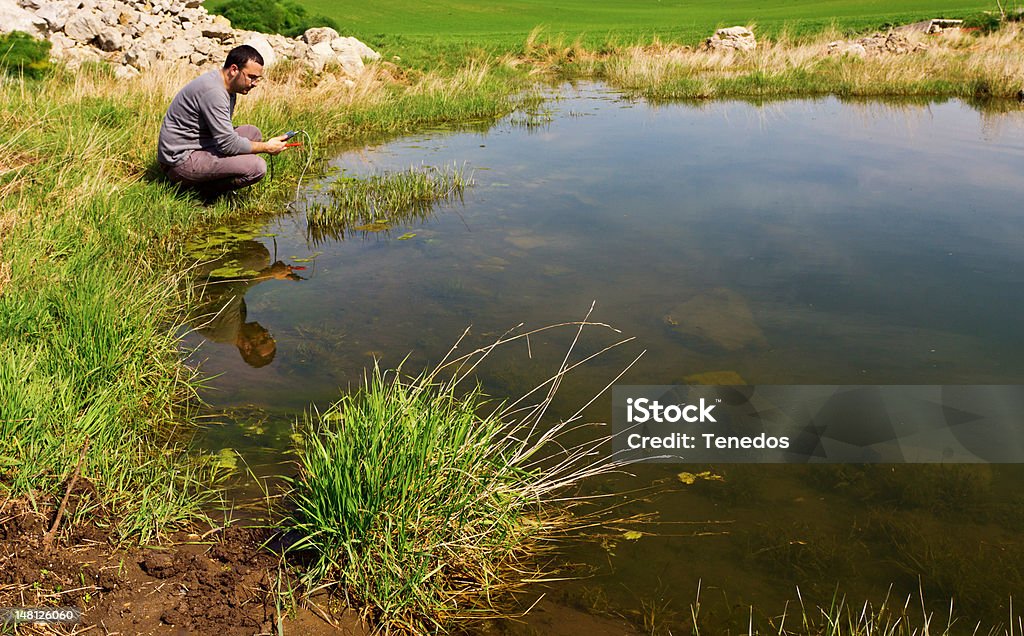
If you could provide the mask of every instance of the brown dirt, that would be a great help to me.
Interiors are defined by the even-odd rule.
[[[75,627],[19,628],[19,633],[58,634],[77,633],[135,635],[151,634],[241,636],[277,633],[276,586],[279,574],[279,559],[260,547],[266,536],[264,530],[236,527],[211,532],[205,540],[196,535],[178,534],[159,546],[122,549],[112,549],[107,532],[94,526],[80,527],[48,551],[41,543],[50,521],[21,503],[8,502],[0,512],[0,607],[77,607],[83,611],[83,623]],[[283,618],[284,634],[334,634],[369,635],[352,612],[341,612],[325,621],[313,609],[299,608]]]
[[[236,526],[208,531],[208,537],[180,532],[158,546],[114,548],[107,530],[88,524],[63,533],[51,549],[43,547],[43,538],[55,515],[36,514],[25,502],[8,501],[0,505],[0,607],[78,607],[83,613],[83,622],[75,626],[19,626],[17,634],[93,634],[109,636],[163,635],[278,636],[277,595],[280,560],[263,546],[270,534],[263,529]],[[599,616],[546,598],[537,603],[526,616],[504,621],[489,621],[471,626],[465,634],[504,636],[566,636],[584,633],[594,636],[632,635],[639,633],[627,621],[612,616]],[[281,625],[284,635],[319,636],[324,635],[369,636],[373,631],[359,621],[355,611],[345,609],[339,600],[323,596],[285,614]],[[9,633],[0,625],[1,634]]]

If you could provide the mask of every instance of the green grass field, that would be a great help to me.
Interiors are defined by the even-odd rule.
[[[782,0],[771,2],[763,0],[563,0],[554,4],[543,0],[502,0],[498,2],[467,2],[460,0],[385,0],[369,4],[347,0],[298,0],[313,13],[335,18],[347,35],[353,35],[389,56],[400,55],[405,63],[424,64],[447,53],[479,49],[496,52],[517,51],[534,28],[542,27],[548,35],[581,39],[587,46],[598,46],[610,41],[622,43],[645,42],[656,36],[664,41],[693,44],[710,35],[716,27],[756,23],[759,34],[774,35],[785,29],[796,35],[814,33],[834,23],[845,31],[856,32],[935,17],[959,17],[996,8],[995,1],[961,0]],[[219,4],[215,0],[206,5],[213,12]]]

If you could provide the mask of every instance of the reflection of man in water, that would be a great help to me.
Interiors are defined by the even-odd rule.
[[[204,291],[204,302],[199,313],[199,324],[196,331],[212,342],[235,344],[244,362],[256,368],[266,366],[274,359],[276,352],[276,342],[267,329],[255,321],[246,322],[247,312],[244,296],[248,289],[259,282],[271,279],[303,280],[289,266],[279,260],[270,264],[270,254],[266,247],[255,241],[245,241],[229,254],[231,261],[238,261],[238,270],[249,273],[243,280],[217,281],[212,277]]]

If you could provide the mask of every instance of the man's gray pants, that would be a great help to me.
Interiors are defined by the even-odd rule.
[[[167,177],[172,182],[197,191],[204,196],[214,196],[242,188],[254,184],[263,178],[267,171],[266,160],[255,154],[248,154],[228,156],[206,150],[193,150],[183,162],[175,166],[162,166]],[[236,133],[251,141],[262,141],[261,131],[253,125],[244,125],[235,128]]]

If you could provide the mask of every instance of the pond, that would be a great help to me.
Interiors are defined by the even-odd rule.
[[[263,227],[225,233],[235,243],[231,267],[264,275],[213,294],[226,311],[185,341],[211,381],[204,396],[226,424],[210,427],[202,443],[211,452],[238,452],[258,475],[287,471],[290,421],[313,403],[323,408],[377,360],[413,371],[440,360],[468,326],[473,328],[460,349],[485,344],[522,322],[526,329],[581,319],[594,302],[592,317],[636,339],[601,358],[565,384],[558,407],[568,413],[602,389],[635,355],[646,352],[620,381],[626,384],[1017,384],[1024,383],[1024,221],[1019,204],[1024,194],[1024,112],[1013,106],[1000,113],[959,102],[858,102],[831,98],[761,103],[726,101],[657,105],[629,99],[597,83],[564,86],[537,110],[469,129],[432,131],[343,153],[331,162],[335,173],[303,188],[292,210]],[[706,624],[745,630],[752,606],[757,621],[779,615],[801,595],[807,605],[828,604],[837,589],[855,604],[923,592],[927,603],[943,609],[951,596],[969,621],[1006,622],[1010,596],[1023,594],[1024,472],[1017,466],[647,466],[592,487],[630,502],[623,514],[659,513],[639,539],[614,538],[576,548],[567,556],[577,580],[552,587],[550,597],[590,612],[624,615],[661,633],[685,629],[698,592]],[[339,177],[381,174],[419,166],[460,167],[474,178],[461,199],[436,206],[424,218],[388,219],[373,231],[311,232],[304,209]],[[491,396],[515,397],[552,374],[572,334],[553,335],[510,346],[480,376]],[[601,422],[610,419],[610,400],[602,399],[586,415]],[[687,485],[676,474],[706,470],[718,478]],[[610,334],[598,334],[580,355],[606,345]]]

